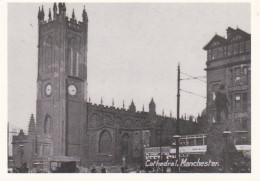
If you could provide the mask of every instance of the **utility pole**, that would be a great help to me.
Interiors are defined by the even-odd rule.
[[[179,149],[179,137],[180,133],[179,126],[180,119],[179,121],[180,117],[179,119],[180,107],[180,65],[178,62],[178,70],[177,85],[177,116],[176,131],[177,136],[178,134],[176,141],[176,155],[177,163],[178,171],[180,171],[180,164]]]
[[[162,152],[162,121],[160,121],[160,133],[159,131],[160,137],[160,162],[162,160],[162,156],[161,158]]]
[[[7,146],[8,150],[7,148],[8,161],[9,159],[9,123],[8,121],[7,130],[7,134],[8,132],[7,139],[7,143],[8,145]]]

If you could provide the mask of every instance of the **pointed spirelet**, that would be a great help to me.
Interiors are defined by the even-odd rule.
[[[52,18],[51,13],[51,9],[49,7],[49,12],[48,17],[49,15],[49,20],[53,19]]]
[[[87,13],[85,9],[85,4],[84,7],[82,15],[83,21],[84,23],[88,22],[88,18]]]
[[[72,15],[72,19],[75,19],[75,13],[73,8]]]
[[[123,99],[123,108],[125,108],[125,104]]]
[[[114,108],[114,99],[112,99],[112,105]]]
[[[101,106],[103,103],[103,98],[101,96]]]
[[[53,19],[56,19],[57,13],[57,5],[58,4],[54,3],[53,8]]]
[[[53,6],[53,11],[54,13],[57,12],[57,6],[56,1]]]
[[[33,132],[35,127],[35,121],[34,116],[32,113],[31,115],[28,128],[30,128],[28,130],[29,132]]]
[[[42,19],[41,18],[41,11],[39,6],[38,16],[38,20]]]
[[[58,4],[59,10],[59,14],[62,14],[63,10],[63,8],[61,7],[63,7],[62,3],[60,3]]]
[[[63,11],[66,12],[66,6],[64,1],[63,4]]]
[[[42,16],[44,20],[45,13],[44,12],[44,8],[42,4]]]
[[[134,102],[132,98],[131,106],[132,105],[134,105]]]

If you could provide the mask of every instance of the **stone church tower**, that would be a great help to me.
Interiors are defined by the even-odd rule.
[[[36,153],[39,158],[46,158],[50,156],[81,156],[81,145],[82,141],[80,136],[84,130],[84,124],[86,120],[86,107],[85,102],[87,95],[87,41],[88,19],[85,7],[82,14],[83,22],[77,21],[73,10],[71,19],[66,16],[66,8],[65,3],[54,3],[53,12],[49,8],[48,16],[48,20],[44,20],[45,14],[43,7],[39,8],[38,17],[39,30],[38,39],[38,67],[37,90],[37,124],[36,128],[37,132],[37,142]]]

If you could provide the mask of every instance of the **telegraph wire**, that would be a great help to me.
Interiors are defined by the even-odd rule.
[[[199,97],[204,98],[206,99],[207,98],[203,96],[192,92],[180,89],[183,93],[184,92],[194,95],[195,95]]]
[[[182,72],[181,73],[192,78],[188,79],[180,79],[182,80],[186,80],[195,79],[205,83],[208,83],[204,80],[200,79],[201,78],[206,78],[206,76],[197,76],[197,77],[189,75],[189,74]]]

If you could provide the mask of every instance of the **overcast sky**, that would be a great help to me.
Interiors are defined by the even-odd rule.
[[[222,36],[226,36],[226,29],[229,25],[232,29],[237,27],[251,34],[250,23],[250,4],[230,3],[214,4],[210,3],[202,4],[172,3],[152,4],[146,3],[116,4],[97,3],[77,4],[67,3],[67,13],[70,18],[74,8],[77,20],[82,21],[82,8],[85,4],[89,19],[88,42],[88,93],[93,103],[99,103],[102,95],[104,105],[111,105],[113,97],[116,107],[122,107],[123,99],[128,108],[132,98],[138,110],[142,110],[143,103],[146,112],[152,96],[155,100],[157,113],[162,114],[163,108],[166,115],[172,110],[173,116],[176,116],[177,65],[180,61],[181,71],[193,76],[205,76],[206,52],[202,49],[216,33]],[[37,49],[38,31],[37,18],[38,8],[41,4],[17,3],[8,5],[8,113],[10,125],[27,130],[30,113],[36,114],[36,90],[37,68]],[[181,114],[192,114],[196,116],[203,111],[206,105],[206,99],[199,97],[181,91]],[[206,83],[197,80],[181,81],[180,88],[206,97]],[[52,4],[44,4],[45,19],[47,19],[48,9],[52,8]],[[181,78],[187,78],[184,74]]]

